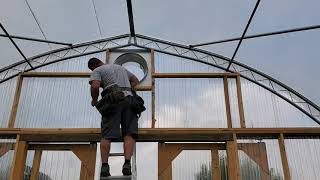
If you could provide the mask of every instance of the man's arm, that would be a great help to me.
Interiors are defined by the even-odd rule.
[[[140,83],[139,82],[138,78],[134,75],[132,75],[129,80],[132,88],[136,88],[134,87],[136,86]]]
[[[92,100],[91,105],[94,106],[95,106],[95,105],[97,102],[99,95],[99,89],[101,82],[97,80],[93,80],[91,83],[91,88],[90,88]]]

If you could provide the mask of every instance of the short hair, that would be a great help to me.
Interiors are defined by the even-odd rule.
[[[100,64],[100,63],[104,63],[102,61],[97,58],[93,57],[94,58],[90,58],[88,62],[88,68],[91,69],[96,66]]]

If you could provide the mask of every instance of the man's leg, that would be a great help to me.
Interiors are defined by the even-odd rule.
[[[111,141],[107,139],[103,138],[102,138],[100,142],[100,148],[102,163],[108,163],[109,153],[110,153]]]
[[[111,141],[107,139],[103,138],[102,138],[100,142],[100,152],[101,154],[102,164],[101,168],[100,177],[106,177],[110,176],[110,168],[108,162],[109,155],[110,151]]]
[[[131,160],[132,154],[133,154],[133,150],[135,145],[135,140],[131,135],[127,135],[125,136],[124,137],[124,150],[125,160]]]

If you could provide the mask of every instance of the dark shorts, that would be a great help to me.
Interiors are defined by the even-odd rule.
[[[127,96],[125,100],[120,103],[112,108],[111,112],[106,115],[102,116],[101,127],[101,132],[102,138],[109,139],[111,140],[120,138],[121,136],[132,135],[133,138],[136,138],[138,131],[138,119],[137,114],[133,112],[130,102],[130,98],[132,98],[132,96]],[[120,129],[120,124],[121,126],[121,132]]]

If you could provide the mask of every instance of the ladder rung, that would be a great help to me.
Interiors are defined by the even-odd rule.
[[[131,180],[131,176],[111,176],[109,177],[105,177],[99,179],[101,180]]]
[[[124,156],[124,153],[110,153],[109,155],[110,157],[113,156]]]

